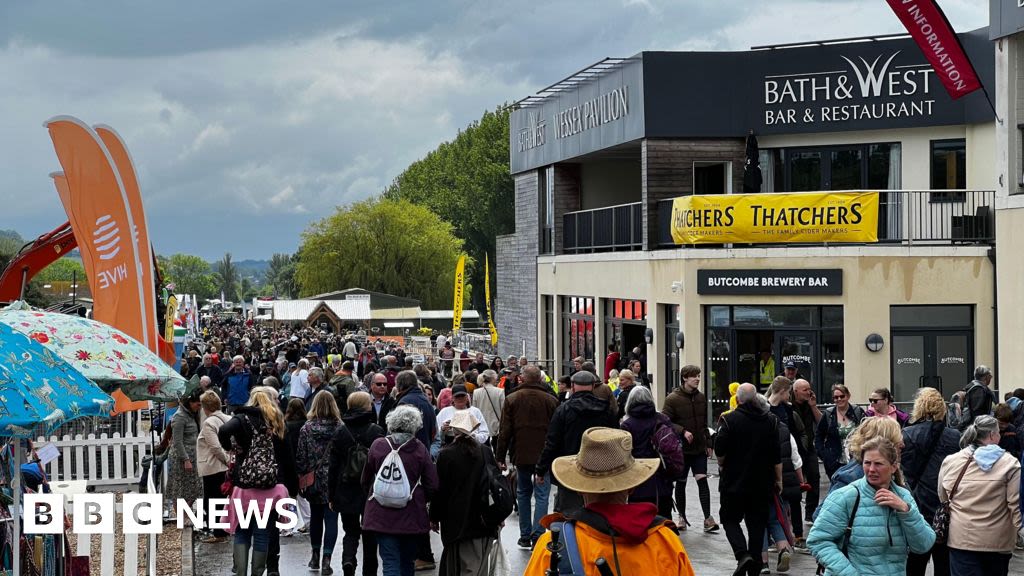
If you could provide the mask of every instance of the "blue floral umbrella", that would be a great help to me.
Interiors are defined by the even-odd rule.
[[[48,434],[66,422],[80,417],[97,416],[108,416],[113,405],[113,400],[82,374],[42,344],[0,322],[0,436],[24,438]]]

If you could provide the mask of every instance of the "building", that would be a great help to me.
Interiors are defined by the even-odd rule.
[[[521,350],[563,373],[575,355],[602,362],[610,345],[625,357],[638,346],[659,400],[675,385],[680,364],[701,365],[716,414],[726,405],[730,381],[760,382],[762,373],[781,372],[783,363],[793,360],[824,400],[834,383],[846,383],[859,403],[876,387],[891,387],[898,400],[909,400],[919,386],[935,386],[947,396],[968,382],[975,363],[993,364],[996,351],[994,208],[998,183],[992,162],[998,144],[992,110],[981,92],[952,101],[910,37],[898,36],[755,48],[744,52],[643,52],[629,58],[603,60],[517,103],[510,120],[511,168],[515,184],[516,233],[498,238],[496,319],[504,354]],[[743,241],[678,245],[672,238],[675,198],[698,195],[712,202],[755,202],[771,210],[784,208],[782,192],[868,190],[878,219],[863,241],[784,242],[765,236]],[[987,87],[994,86],[995,51],[986,28],[959,35]],[[740,199],[745,190],[746,135],[758,138],[762,196]]]
[[[451,328],[453,314],[451,310],[421,310],[419,300],[357,288],[351,288],[294,300],[279,300],[258,302],[259,319],[271,321],[276,325],[285,324],[299,324],[333,333],[363,330],[375,335],[400,336],[409,335],[424,327],[443,332]],[[470,328],[479,326],[480,318],[476,310],[463,310],[463,325]]]

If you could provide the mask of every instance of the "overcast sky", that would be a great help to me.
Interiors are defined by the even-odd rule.
[[[153,242],[158,253],[187,252],[215,260],[228,250],[238,258],[268,258],[273,252],[294,252],[308,223],[343,205],[381,192],[402,170],[490,108],[522,98],[606,56],[623,57],[645,50],[742,50],[754,45],[902,32],[900,23],[884,1],[726,0],[552,0],[547,2],[306,0],[298,3],[258,0],[177,1],[129,0],[2,1],[0,13],[0,229],[12,228],[30,238],[67,220],[47,174],[60,168],[43,122],[58,113],[74,115],[91,124],[108,123],[122,134],[135,160]],[[987,0],[940,0],[958,32],[988,25]]]

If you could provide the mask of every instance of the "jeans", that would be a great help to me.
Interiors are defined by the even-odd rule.
[[[933,564],[933,576],[950,576],[949,548],[945,544],[936,542],[930,551],[923,554],[917,554],[910,552],[908,556],[907,567],[907,576],[925,576],[928,563],[930,559]]]
[[[352,514],[342,513],[340,517],[344,532],[342,543],[342,565],[348,564],[358,566],[356,555],[361,536],[362,542],[363,559],[362,572],[363,576],[376,576],[378,568],[377,545],[376,534],[370,531],[361,531],[361,514],[356,513]]]
[[[414,576],[415,570],[415,562],[417,554],[417,545],[420,535],[393,534],[377,533],[377,542],[383,570],[383,576]]]
[[[310,503],[310,544],[315,549],[320,548],[322,555],[331,555],[335,546],[338,534],[338,514],[328,508],[328,504]]]
[[[259,528],[255,528],[255,522],[252,527],[244,529],[240,527],[234,533],[234,544],[244,544],[252,547],[252,550],[259,552],[269,552],[270,537],[269,536],[270,528],[263,529]]]
[[[762,552],[767,551],[769,544],[769,537],[776,543],[786,542],[788,547],[788,541],[784,527],[780,522],[774,503],[769,503],[766,532],[763,542]],[[788,502],[780,500],[782,509],[783,519],[791,513]],[[779,546],[779,551],[784,547]]]
[[[546,475],[543,485],[536,485],[533,478],[534,472],[534,466],[522,466],[517,469],[517,498],[520,538],[530,537],[535,538],[540,536],[545,530],[540,524],[540,520],[547,514],[551,484],[550,474]],[[531,512],[531,495],[535,504],[532,515]]]
[[[1012,554],[996,552],[978,552],[949,548],[949,559],[950,575],[955,576],[1007,576],[1008,568]]]

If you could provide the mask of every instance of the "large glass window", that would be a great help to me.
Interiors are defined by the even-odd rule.
[[[586,297],[562,296],[563,306],[563,346],[562,365],[563,373],[567,374],[571,371],[573,358],[582,357],[586,360],[594,361],[594,298]]]
[[[954,140],[939,140],[931,142],[931,170],[930,189],[935,190],[962,190],[966,188],[966,139],[956,139]],[[960,192],[932,192],[930,198],[932,202],[961,202],[965,200],[965,194]]]
[[[764,392],[775,377],[783,372],[784,364],[789,361],[796,363],[799,376],[810,381],[819,398],[823,398],[832,385],[843,382],[844,366],[843,308],[839,306],[706,306],[705,311],[705,365],[707,393],[715,420],[726,408],[729,396],[728,385],[733,382],[752,382]]]
[[[646,329],[647,311],[647,302],[642,300],[606,299],[604,303],[604,315],[605,327],[603,353],[609,353],[609,346],[613,346],[619,352],[623,367],[626,361],[633,357],[633,351],[639,347],[642,352],[646,345],[644,334]]]
[[[762,192],[792,192],[830,190],[868,189],[875,190],[899,189],[901,185],[901,168],[900,143],[875,143],[824,147],[777,149],[763,149],[760,153],[760,162],[762,170]]]
[[[554,357],[554,337],[555,323],[554,298],[550,295],[542,295],[542,307],[544,315],[544,346],[542,360],[544,365],[543,368],[554,373],[553,367]]]
[[[538,171],[538,189],[540,193],[540,230],[541,234],[540,243],[540,254],[553,254],[554,210],[554,166],[550,166]]]
[[[662,347],[664,351],[665,373],[663,380],[665,396],[679,384],[679,371],[681,367],[679,361],[679,349],[676,342],[676,336],[681,330],[681,306],[673,304],[663,305],[665,321],[665,327]]]

